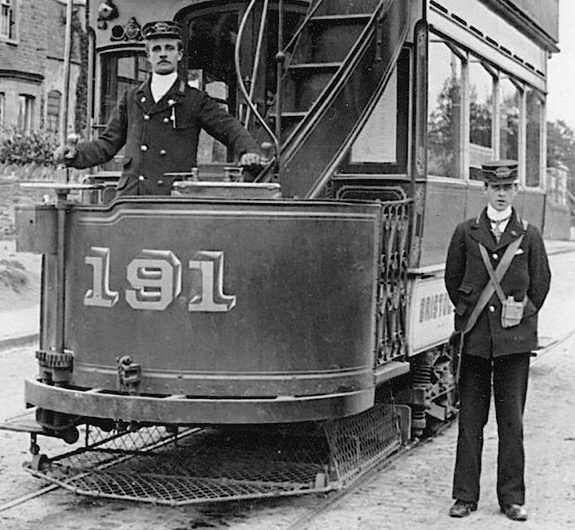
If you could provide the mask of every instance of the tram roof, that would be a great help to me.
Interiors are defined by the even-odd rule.
[[[557,45],[559,38],[559,0],[481,0],[492,9],[499,13],[540,44],[550,52],[559,52]]]

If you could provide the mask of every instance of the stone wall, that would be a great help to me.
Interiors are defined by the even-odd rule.
[[[14,239],[15,233],[15,206],[39,203],[48,200],[54,200],[56,195],[49,189],[26,188],[23,184],[32,182],[49,184],[53,182],[65,183],[67,178],[67,169],[51,166],[42,166],[35,164],[20,166],[5,164],[0,164],[0,240]],[[88,170],[68,169],[68,182],[80,182],[83,176],[88,174]]]

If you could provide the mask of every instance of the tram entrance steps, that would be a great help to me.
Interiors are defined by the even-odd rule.
[[[305,494],[345,488],[401,447],[401,411],[388,404],[378,404],[360,415],[320,424],[293,424],[282,427],[200,428],[174,433],[163,427],[152,427],[107,433],[92,427],[84,431],[84,446],[66,454],[52,458],[37,454],[26,468],[30,473],[82,495],[170,505],[181,505],[209,502]]]

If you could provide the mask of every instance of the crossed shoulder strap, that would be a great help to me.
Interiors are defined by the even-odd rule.
[[[481,312],[491,297],[496,291],[497,286],[500,288],[499,284],[507,271],[515,253],[516,253],[524,238],[524,233],[508,245],[502,258],[496,269],[493,272],[486,248],[481,244],[478,245],[484,262],[489,273],[490,266],[494,276],[489,275],[491,279],[484,288],[467,322],[467,324],[463,332],[464,335],[471,330],[475,324]]]

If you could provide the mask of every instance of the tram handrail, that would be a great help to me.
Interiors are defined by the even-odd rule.
[[[274,149],[276,157],[276,161],[279,161],[279,155],[280,151],[279,140],[266,122],[263,116],[260,114],[252,100],[247,90],[241,74],[240,61],[240,50],[242,38],[247,21],[257,1],[258,0],[251,0],[240,22],[235,48],[235,52],[234,57],[236,73],[240,90],[245,99],[247,104],[272,140],[274,145]],[[252,85],[254,84],[254,80],[252,80]],[[278,78],[278,83],[281,82]]]
[[[256,52],[252,71],[251,84],[249,92],[246,87],[241,72],[240,57],[241,45],[246,24],[258,0],[251,0],[242,17],[238,30],[238,35],[236,40],[234,58],[236,74],[238,81],[238,85],[248,107],[244,127],[248,127],[252,112],[273,142],[277,169],[280,161],[280,144],[279,140],[281,131],[281,86],[283,74],[284,62],[286,55],[299,37],[303,29],[324,1],[319,0],[312,6],[286,46],[283,45],[283,1],[279,0],[278,4],[279,20],[278,41],[278,52],[276,58],[278,65],[276,85],[276,129],[274,133],[258,110],[253,100],[257,74],[268,13],[270,9],[269,0],[264,0],[262,11],[262,18],[260,22]]]
[[[264,0],[261,17],[255,56],[252,71],[251,79],[252,81],[250,85],[249,96],[250,101],[253,101],[254,91],[255,91],[257,75],[261,53],[261,50],[263,42],[263,37],[267,20],[268,9],[269,5],[269,0]],[[244,127],[248,128],[251,115],[251,108],[248,108],[246,115]]]

